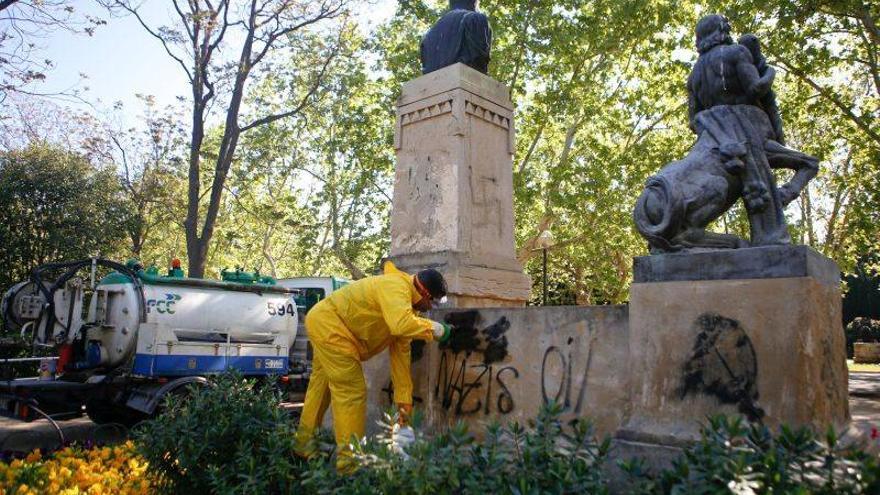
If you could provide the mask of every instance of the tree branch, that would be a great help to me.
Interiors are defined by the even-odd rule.
[[[305,96],[301,100],[298,105],[289,111],[266,116],[256,120],[242,127],[240,132],[244,132],[253,128],[271,123],[300,113],[307,104],[309,99],[317,92],[323,80],[331,61],[337,56],[339,48],[337,47],[325,60],[323,65],[312,86]]]
[[[121,0],[116,0],[116,4],[134,16],[145,30],[152,36],[161,42],[167,54],[173,59],[178,62],[185,72],[191,82],[195,79],[183,60],[172,52],[168,43],[162,36],[149,27],[137,11],[137,9],[132,8]]]
[[[0,1],[0,11],[2,11],[6,9],[12,5],[18,2],[20,0],[4,0]]]
[[[880,145],[880,135],[871,128],[863,119],[858,116],[832,91],[820,85],[810,78],[805,72],[779,56],[780,55],[768,47],[767,52],[774,56],[774,57],[785,70],[799,78],[819,93],[824,98],[829,101],[840,110],[843,115],[851,121],[871,139]]]

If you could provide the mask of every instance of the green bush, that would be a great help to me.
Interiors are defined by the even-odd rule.
[[[811,431],[805,428],[796,430],[785,427],[775,436],[763,425],[746,423],[740,418],[718,416],[709,419],[709,423],[702,431],[701,440],[675,461],[673,467],[655,478],[645,476],[640,462],[621,463],[624,470],[629,473],[633,493],[656,494],[776,493],[795,494],[880,494],[880,469],[876,458],[860,450],[842,446],[834,433],[830,432],[821,440]]]
[[[845,329],[847,352],[847,357],[852,358],[854,353],[854,343],[859,342],[880,342],[880,320],[873,320],[868,318],[860,317],[850,322]]]
[[[408,458],[404,459],[389,449],[390,437],[387,433],[361,444],[356,452],[361,467],[353,476],[336,476],[331,463],[315,462],[303,477],[304,493],[317,494],[335,493],[344,494],[523,494],[608,493],[601,466],[607,457],[610,442],[596,443],[590,423],[580,419],[564,425],[560,420],[561,407],[550,405],[542,409],[537,418],[526,427],[514,423],[506,427],[490,424],[483,440],[478,443],[462,422],[431,438],[419,438],[407,450]],[[391,417],[387,417],[386,432],[390,431]]]
[[[288,414],[278,407],[279,399],[271,387],[259,387],[255,381],[244,379],[234,373],[213,378],[210,386],[191,389],[185,396],[172,396],[165,402],[165,412],[155,420],[145,422],[136,431],[136,442],[142,455],[149,461],[151,469],[161,476],[165,490],[170,493],[209,494],[293,493],[297,485],[294,475],[302,470],[301,462],[293,454],[293,435],[295,427]]]
[[[489,425],[483,438],[477,441],[462,422],[432,436],[419,433],[404,457],[390,449],[393,416],[386,415],[382,434],[365,440],[354,449],[359,468],[353,475],[336,474],[332,437],[324,430],[318,436],[319,454],[308,462],[300,461],[292,452],[294,427],[272,390],[232,374],[214,379],[213,386],[194,390],[188,401],[170,400],[165,414],[145,425],[136,436],[141,450],[169,493],[339,494],[344,495],[377,494],[531,494],[608,493],[609,441],[596,442],[590,422],[580,419],[567,423],[560,421],[561,407],[547,404],[530,424]],[[777,436],[761,425],[745,423],[741,418],[711,417],[698,443],[686,450],[670,469],[655,476],[648,475],[640,461],[619,463],[630,479],[626,493],[658,494],[767,493],[842,493],[863,494],[880,493],[880,469],[875,458],[856,449],[844,449],[832,433],[821,439],[808,430],[782,429]],[[414,420],[417,433],[420,419],[417,414]]]

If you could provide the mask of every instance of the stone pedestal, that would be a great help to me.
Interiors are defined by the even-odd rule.
[[[447,279],[451,307],[471,307],[523,306],[528,298],[531,284],[515,257],[512,172],[512,156],[514,149],[513,107],[506,87],[497,81],[462,64],[456,64],[405,83],[397,103],[397,121],[394,141],[397,157],[391,225],[390,259],[400,268],[411,272],[428,266],[440,270]]]
[[[683,445],[699,437],[699,428],[708,415],[722,413],[758,417],[772,429],[782,424],[809,426],[821,432],[831,424],[840,431],[849,420],[844,334],[842,329],[839,272],[835,263],[804,246],[777,246],[690,254],[673,254],[636,258],[630,304],[630,378],[632,414],[617,435],[619,441],[642,444]]]
[[[875,364],[880,363],[880,343],[874,343],[856,342],[854,345],[854,362],[860,364]]]

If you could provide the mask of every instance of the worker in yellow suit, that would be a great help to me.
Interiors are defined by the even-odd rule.
[[[350,443],[364,437],[366,422],[366,382],[361,364],[388,347],[395,402],[404,419],[412,412],[412,390],[410,343],[413,339],[444,341],[449,338],[451,329],[448,325],[420,317],[415,312],[429,310],[433,301],[445,300],[447,288],[442,275],[434,269],[422,270],[414,276],[399,270],[390,262],[385,262],[383,274],[362,279],[345,286],[314,306],[306,316],[305,327],[313,349],[313,367],[296,436],[296,453],[306,459],[315,453],[313,438],[314,430],[320,426],[328,406],[332,406],[337,453],[337,471],[350,472],[354,467],[351,457]]]

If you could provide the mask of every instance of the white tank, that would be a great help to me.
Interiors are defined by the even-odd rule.
[[[87,321],[96,323],[86,331],[88,342],[100,341],[100,347],[92,345],[90,361],[100,360],[100,366],[111,368],[122,364],[137,350],[139,359],[142,353],[173,355],[186,349],[197,348],[196,344],[213,349],[216,355],[218,347],[266,346],[270,344],[282,350],[285,357],[296,336],[297,330],[297,314],[294,293],[281,287],[258,285],[160,277],[147,277],[142,281],[144,308],[140,305],[141,298],[137,286],[122,274],[112,274],[104,279],[98,286],[91,301]],[[161,338],[156,331],[146,332],[140,331],[142,326],[149,329],[162,328]],[[146,317],[145,326],[142,322],[142,315]]]

